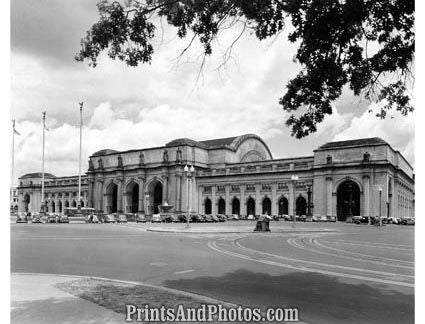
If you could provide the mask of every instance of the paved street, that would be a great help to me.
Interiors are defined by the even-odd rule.
[[[88,275],[156,284],[187,291],[243,305],[299,307],[300,319],[309,323],[413,323],[414,301],[414,227],[392,225],[381,227],[336,223],[298,223],[296,227],[307,231],[293,234],[282,231],[290,228],[290,223],[272,222],[271,227],[276,233],[252,233],[208,234],[166,233],[146,231],[148,227],[166,227],[183,228],[182,224],[26,224],[11,224],[11,271],[76,275]],[[223,226],[236,228],[246,226],[248,222],[238,221]],[[207,224],[195,224],[191,226],[207,228],[218,225]],[[323,233],[310,231],[325,229],[335,231]]]

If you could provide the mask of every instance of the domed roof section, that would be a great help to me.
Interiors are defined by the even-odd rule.
[[[98,151],[91,155],[94,156],[100,156],[116,153],[118,153],[118,151],[110,149],[103,149]]]
[[[42,178],[42,172],[37,172],[35,173],[28,173],[20,177],[20,179],[37,178]],[[56,178],[56,176],[52,174],[48,173],[45,172],[44,175],[45,178]]]
[[[187,138],[180,138],[173,140],[166,144],[167,147],[178,146],[186,146],[184,145],[191,146],[195,146],[203,148],[208,148],[201,142],[200,142]]]

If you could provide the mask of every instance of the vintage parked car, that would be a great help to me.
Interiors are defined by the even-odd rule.
[[[198,223],[206,221],[205,220],[205,218],[198,214],[194,214],[190,216],[192,217],[191,218],[190,221],[194,223]]]
[[[415,225],[415,220],[414,218],[406,217],[405,218],[401,218],[400,224],[403,225]]]
[[[49,213],[51,214],[48,214],[46,221],[46,223],[58,223],[59,217],[60,216],[55,214]]]
[[[187,219],[186,214],[182,213],[181,213],[177,215],[179,222],[187,222]]]
[[[222,214],[218,214],[217,217],[219,220],[219,222],[224,222],[228,219],[227,218],[226,216]]]
[[[173,214],[168,214],[170,215],[166,215],[165,218],[165,222],[170,223],[179,222],[179,220],[177,216]]]
[[[329,222],[336,222],[336,216],[326,216],[326,220]]]
[[[26,214],[24,213],[18,213],[16,220],[16,223],[28,223],[28,218]]]
[[[368,224],[369,220],[368,217],[364,216],[353,216],[352,218],[352,222],[355,224]]]
[[[57,218],[57,222],[60,223],[69,223],[69,217],[66,215],[58,215]]]
[[[113,214],[106,214],[102,219],[103,222],[106,223],[114,223],[116,222],[115,217]]]
[[[236,221],[240,219],[244,219],[243,216],[239,217],[239,215],[235,214],[234,214],[228,219],[230,220],[234,220]]]
[[[35,214],[35,216],[34,214],[31,220],[31,223],[42,223],[42,219],[40,215],[39,214]]]
[[[136,214],[136,217],[135,220],[137,224],[139,222],[146,223],[146,218],[145,214]]]
[[[249,215],[245,218],[248,220],[255,220],[255,219],[254,215]]]
[[[210,215],[201,215],[204,217],[204,221],[208,223],[214,222],[213,221],[212,215],[208,214]]]
[[[215,222],[219,222],[220,221],[218,217],[219,216],[214,215],[210,216],[212,217],[212,221]]]
[[[307,216],[305,215],[300,215],[298,216],[297,214],[296,221],[305,222],[306,222]]]
[[[127,219],[126,215],[122,214],[119,214],[116,219],[116,222],[119,223],[127,223]]]
[[[155,223],[161,223],[162,221],[160,214],[153,214],[152,219],[152,221],[150,222]]]

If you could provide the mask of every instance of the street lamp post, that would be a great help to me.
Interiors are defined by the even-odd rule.
[[[295,222],[296,214],[296,185],[299,178],[297,175],[293,175],[292,174],[291,179],[293,186],[293,220],[292,227],[295,228],[296,226]]]
[[[383,191],[382,187],[379,187],[379,226],[382,226],[382,219],[381,215],[382,215],[381,209],[382,201],[382,189]]]
[[[188,165],[187,164],[184,168],[184,172],[186,177],[186,182],[187,188],[186,193],[187,191],[187,222],[186,227],[189,228],[190,226],[190,212],[191,206],[190,207],[191,198],[190,200],[191,188],[191,183],[194,172],[195,171],[193,166],[188,167]]]

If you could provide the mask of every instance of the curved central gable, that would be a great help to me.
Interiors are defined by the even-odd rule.
[[[260,161],[269,160],[273,158],[269,148],[263,140],[259,136],[252,134],[249,134],[237,137],[230,145],[236,152],[236,160],[239,162],[253,162]]]

